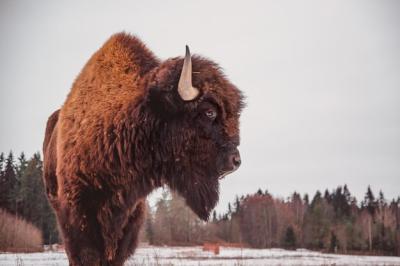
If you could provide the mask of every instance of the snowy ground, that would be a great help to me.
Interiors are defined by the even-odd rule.
[[[215,255],[210,252],[203,252],[201,247],[140,247],[136,252],[135,256],[130,259],[126,264],[127,266],[146,265],[162,266],[167,265],[230,265],[244,266],[271,265],[333,265],[337,266],[342,265],[400,265],[400,257],[351,256],[347,255],[340,255],[324,254],[305,250],[289,251],[278,249],[252,249],[226,248],[222,247],[219,255]],[[68,265],[67,257],[64,252],[46,252],[42,253],[21,254],[7,253],[0,254],[0,266],[13,265],[53,265]]]

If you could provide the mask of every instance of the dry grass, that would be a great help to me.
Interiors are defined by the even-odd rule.
[[[33,225],[22,219],[10,214],[4,210],[0,209],[0,251],[15,252],[38,252],[43,250],[43,243],[41,231]]]

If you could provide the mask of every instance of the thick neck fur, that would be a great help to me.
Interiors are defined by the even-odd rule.
[[[173,152],[163,140],[169,123],[156,114],[148,100],[149,80],[153,79],[155,74],[160,69],[156,67],[146,75],[140,85],[144,91],[143,98],[137,98],[129,104],[125,110],[121,114],[124,118],[116,125],[118,134],[118,141],[114,148],[113,153],[118,161],[119,167],[115,168],[120,170],[119,176],[126,181],[121,181],[125,184],[134,187],[134,191],[139,191],[144,195],[137,195],[137,197],[147,196],[151,191],[159,187],[163,186],[173,171],[175,158]]]

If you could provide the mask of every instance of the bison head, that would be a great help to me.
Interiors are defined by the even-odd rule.
[[[241,161],[239,152],[237,148],[239,144],[239,118],[243,103],[243,98],[241,92],[225,78],[218,66],[209,60],[196,56],[192,58],[187,47],[185,59],[175,58],[167,60],[154,70],[148,83],[149,95],[148,101],[155,116],[159,118],[159,131],[155,133],[162,144],[157,155],[164,163],[162,169],[166,184],[185,198],[187,204],[202,220],[207,220],[211,211],[219,200],[219,179],[236,170],[240,165]]]

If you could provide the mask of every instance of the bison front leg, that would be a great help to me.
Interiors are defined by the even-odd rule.
[[[69,206],[61,206],[56,211],[58,218],[60,227],[62,231],[65,248],[69,259],[70,266],[105,266],[110,265],[104,257],[103,246],[103,242],[101,238],[101,234],[99,230],[99,226],[95,219],[92,219],[86,215],[77,216],[75,211]]]
[[[56,213],[58,217],[59,226],[62,232],[65,247],[69,260],[71,266],[108,266],[109,264],[104,255],[104,244],[101,232],[101,228],[96,216],[100,210],[98,200],[103,197],[101,193],[89,186],[79,178],[74,176],[73,178],[65,179],[63,184],[59,198],[59,203],[56,209]]]
[[[144,201],[140,201],[136,206],[135,210],[133,212],[130,216],[128,222],[123,230],[123,234],[122,238],[118,241],[118,245],[115,258],[112,262],[112,266],[121,266],[134,252],[137,246],[140,229],[144,221],[146,204],[145,206]]]
[[[111,199],[104,204],[100,210],[97,217],[101,228],[101,234],[103,238],[104,246],[104,255],[109,264],[115,266],[123,265],[124,261],[133,253],[136,247],[138,238],[138,234],[143,221],[145,206],[144,202],[140,200],[132,204],[125,201],[122,205],[119,197]]]

